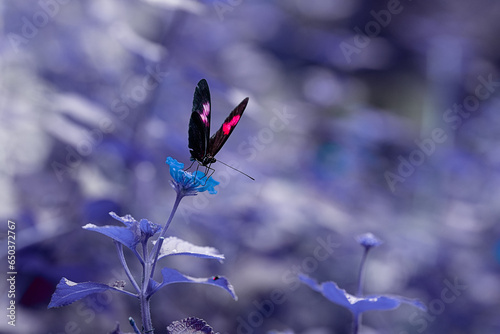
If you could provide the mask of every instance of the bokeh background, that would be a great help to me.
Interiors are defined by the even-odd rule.
[[[108,216],[109,210],[164,224],[176,196],[169,184],[167,155],[188,164],[187,131],[194,89],[200,78],[207,78],[212,93],[212,131],[216,130],[231,109],[247,95],[251,99],[242,120],[217,158],[255,177],[255,182],[216,162],[214,178],[221,182],[217,195],[202,195],[184,199],[169,232],[195,244],[217,247],[226,257],[224,264],[184,256],[161,262],[192,276],[226,275],[240,298],[235,303],[226,292],[210,286],[170,285],[152,298],[153,322],[160,334],[170,322],[194,315],[204,319],[221,333],[266,333],[270,331],[316,334],[350,332],[351,314],[297,281],[296,274],[301,271],[320,281],[332,280],[354,294],[362,249],[353,239],[359,234],[371,231],[386,242],[370,254],[366,274],[366,294],[394,294],[421,299],[429,308],[427,315],[407,305],[392,311],[364,314],[362,333],[500,333],[499,227],[500,205],[500,83],[499,62],[500,3],[492,0],[385,1],[295,0],[285,1],[105,0],[1,1],[0,6],[0,200],[2,268],[6,267],[6,234],[8,218],[17,224],[17,326],[13,329],[2,315],[0,333],[108,333],[118,323],[129,333],[128,316],[141,320],[137,301],[117,294],[96,295],[63,308],[46,310],[58,280],[111,282],[127,278],[120,268],[114,246],[107,237],[80,228],[90,222],[98,225],[119,224]],[[5,279],[1,281],[1,309],[7,306]],[[266,303],[277,294],[283,297],[278,302]]]

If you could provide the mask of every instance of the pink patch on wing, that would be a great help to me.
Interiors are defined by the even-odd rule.
[[[203,111],[200,115],[202,121],[207,127],[208,125],[208,116],[210,112],[210,104],[208,102],[203,104]]]
[[[228,122],[223,124],[222,128],[225,135],[228,135],[232,128],[233,127],[237,124],[241,116],[242,115],[236,115]]]

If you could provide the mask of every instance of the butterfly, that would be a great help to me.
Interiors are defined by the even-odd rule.
[[[220,150],[227,140],[240,120],[249,100],[247,96],[229,115],[225,120],[220,128],[213,136],[209,137],[210,131],[211,107],[211,101],[209,88],[206,80],[202,79],[198,83],[194,93],[192,111],[189,126],[189,133],[188,146],[190,150],[191,157],[191,161],[197,161],[203,166],[209,168],[212,163],[216,162],[215,156]]]

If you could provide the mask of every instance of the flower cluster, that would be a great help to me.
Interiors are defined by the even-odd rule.
[[[193,173],[183,170],[184,164],[170,157],[167,157],[166,162],[170,167],[170,173],[173,178],[171,182],[172,186],[180,196],[195,196],[199,192],[207,191],[211,194],[215,194],[218,192],[213,188],[220,183],[216,181],[211,177],[208,177],[200,171]]]
[[[370,233],[364,233],[366,234],[359,235],[356,237],[356,241],[362,246],[366,249],[371,249],[369,248],[377,247],[383,243],[384,242],[377,238],[374,234]]]

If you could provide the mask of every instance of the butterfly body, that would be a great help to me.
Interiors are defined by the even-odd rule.
[[[209,88],[205,78],[198,82],[193,99],[193,106],[189,126],[189,147],[191,155],[191,161],[198,161],[202,166],[209,167],[212,163],[216,162],[215,156],[225,143],[240,120],[243,113],[247,105],[249,99],[245,98],[229,115],[225,120],[220,128],[214,135],[210,137],[211,101]]]

